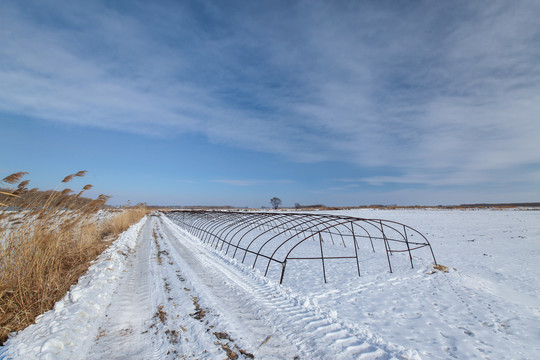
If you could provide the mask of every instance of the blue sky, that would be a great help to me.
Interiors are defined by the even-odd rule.
[[[270,197],[279,196],[287,207],[295,203],[346,206],[369,204],[431,205],[482,202],[540,202],[540,2],[536,1],[312,1],[1,1],[0,7],[0,121],[3,135],[0,144],[0,177],[16,171],[27,171],[34,187],[53,188],[66,174],[88,169],[87,177],[71,184],[74,188],[94,184],[93,196],[102,193],[113,195],[111,203],[146,202],[150,204],[268,206]]]

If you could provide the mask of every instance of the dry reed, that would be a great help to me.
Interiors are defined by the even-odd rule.
[[[104,209],[108,196],[100,194],[96,200],[82,197],[83,192],[90,189],[93,185],[86,185],[78,194],[71,194],[71,189],[45,191],[27,190],[28,180],[20,182],[26,173],[20,172],[11,175],[1,180],[0,205],[0,345],[6,340],[9,333],[20,330],[33,323],[36,317],[51,308],[87,270],[92,260],[96,259],[117,235],[142,218],[146,213],[146,209],[140,206],[122,210],[108,220],[99,221],[96,215],[98,211]],[[69,182],[75,177],[85,176],[86,170],[64,177],[62,184]]]

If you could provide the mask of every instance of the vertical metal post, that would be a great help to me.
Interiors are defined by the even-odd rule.
[[[331,240],[333,245],[335,245],[331,230],[329,228],[328,232],[330,235]]]
[[[411,268],[415,269],[414,268],[413,261],[411,252],[409,244],[408,239],[407,233],[405,225],[403,225],[405,241],[407,246],[409,256],[411,265]]]
[[[358,254],[357,245],[357,241],[355,236],[353,222],[351,222],[351,227],[355,252],[357,266],[358,274],[359,278],[361,276],[359,264]]]
[[[322,241],[322,237],[320,233],[319,232],[320,246],[321,254],[322,266],[323,270],[324,282],[327,283],[327,281],[325,271],[325,266],[323,250]]]
[[[282,284],[284,276],[286,265],[287,260],[286,258],[282,264],[282,270],[280,280],[280,284]]]
[[[391,265],[391,263],[389,255],[389,250],[390,252],[388,241],[384,232],[382,221],[380,221],[381,232],[382,232],[384,242],[385,246],[386,253],[389,267],[390,273],[393,273]]]

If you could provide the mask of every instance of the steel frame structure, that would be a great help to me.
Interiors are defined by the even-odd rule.
[[[283,283],[287,262],[293,260],[321,260],[324,281],[327,282],[326,273],[326,262],[335,259],[355,259],[356,269],[360,277],[359,250],[359,242],[369,240],[371,250],[375,252],[374,242],[383,242],[389,269],[393,272],[391,258],[394,253],[407,253],[411,267],[414,268],[412,251],[427,247],[435,264],[437,264],[431,245],[424,235],[412,227],[394,221],[379,219],[369,219],[338,215],[306,213],[189,210],[168,211],[167,216],[189,233],[207,244],[244,263],[249,254],[253,269],[258,261],[267,261],[263,275],[267,276],[271,263],[278,263],[281,267],[280,284]],[[294,252],[308,239],[319,243],[320,255],[316,256]],[[347,248],[347,244],[355,250],[346,256],[332,256],[324,253],[330,243]]]

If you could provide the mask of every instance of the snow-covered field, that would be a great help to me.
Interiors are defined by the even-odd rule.
[[[540,348],[540,211],[492,210],[368,210],[362,211],[333,212],[365,218],[382,218],[402,222],[420,230],[431,242],[439,263],[449,267],[449,272],[428,275],[430,258],[426,256],[422,265],[413,270],[402,267],[389,274],[383,266],[366,271],[361,279],[336,277],[328,284],[311,285],[301,281],[301,275],[296,281],[285,284],[317,302],[320,307],[335,309],[340,319],[353,323],[381,336],[385,340],[418,350],[421,357],[427,359],[469,359],[476,358],[499,359],[539,359]]]
[[[37,323],[15,335],[0,350],[0,359],[111,359],[162,359],[184,358],[213,359],[234,358],[313,359],[419,359],[536,359],[540,351],[540,255],[540,211],[511,210],[355,210],[331,213],[368,218],[380,218],[401,222],[420,230],[431,242],[439,263],[448,266],[450,272],[433,271],[430,255],[415,253],[415,268],[397,266],[391,274],[381,253],[371,253],[361,257],[361,278],[351,271],[351,261],[335,261],[328,264],[328,283],[323,283],[320,265],[311,261],[288,265],[283,287],[272,274],[267,278],[200,242],[163,215],[148,216],[121,236],[98,260],[89,271],[51,311],[38,318]]]

